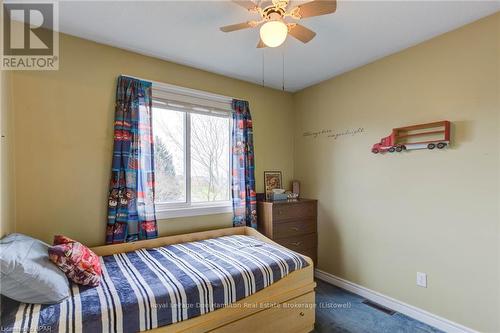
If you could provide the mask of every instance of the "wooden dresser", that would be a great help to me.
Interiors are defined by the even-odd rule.
[[[317,260],[317,201],[309,199],[297,199],[299,200],[281,201],[258,201],[257,205],[258,223],[258,230],[269,238],[282,245],[290,249],[303,254],[311,258],[316,266]]]

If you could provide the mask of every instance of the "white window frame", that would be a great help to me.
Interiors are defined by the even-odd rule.
[[[229,199],[222,201],[195,203],[191,202],[191,151],[190,147],[191,133],[191,113],[197,113],[206,114],[203,112],[197,112],[194,110],[179,110],[185,112],[185,135],[184,139],[185,149],[185,180],[186,202],[176,203],[155,203],[156,215],[157,219],[169,219],[173,218],[228,213],[232,212],[231,187],[231,149],[232,145],[231,138],[232,119],[231,114],[231,108],[232,98],[207,92],[156,82],[152,82],[152,89],[153,101],[158,100],[167,100],[180,101],[184,103],[196,105],[201,105],[208,108],[212,107],[228,113],[226,114],[219,113],[211,115],[229,118],[229,146],[228,187]],[[166,109],[177,110],[167,106]]]

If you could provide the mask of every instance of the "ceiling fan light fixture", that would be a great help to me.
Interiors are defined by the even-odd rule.
[[[264,23],[260,29],[260,35],[261,39],[266,46],[271,47],[277,47],[281,45],[286,39],[288,32],[288,28],[285,23],[279,20],[274,20]]]

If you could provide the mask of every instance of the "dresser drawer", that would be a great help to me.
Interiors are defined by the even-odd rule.
[[[307,219],[302,219],[294,221],[283,223],[279,223],[274,226],[273,231],[273,239],[286,238],[296,236],[304,235],[314,233],[316,232],[316,220],[311,218]]]
[[[276,239],[275,240],[277,243],[294,251],[301,253],[306,250],[312,248],[316,248],[316,233],[305,235]]]
[[[307,203],[287,204],[279,204],[273,205],[273,209],[272,216],[274,221],[281,221],[289,219],[314,218],[316,214],[316,207],[315,203],[311,202],[305,202]]]

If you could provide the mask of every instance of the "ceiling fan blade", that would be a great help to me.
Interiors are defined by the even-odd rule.
[[[257,8],[257,6],[253,1],[247,0],[232,0],[232,2],[242,7],[243,7],[248,10],[253,10]]]
[[[257,45],[257,48],[263,48],[267,47],[262,40],[263,39],[259,39],[259,41]]]
[[[291,35],[300,41],[304,43],[308,42],[314,38],[316,34],[315,32],[299,24],[289,24],[289,34]]]
[[[297,7],[298,13],[301,19],[311,17],[329,14],[334,13],[336,10],[337,5],[336,0],[316,0],[304,4]]]
[[[252,24],[252,21],[247,21],[249,22],[244,22],[242,23],[225,26],[220,28],[221,31],[226,32],[230,32],[244,29],[251,28],[255,26],[256,25]]]

